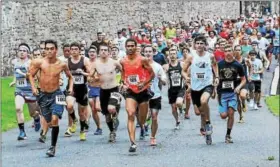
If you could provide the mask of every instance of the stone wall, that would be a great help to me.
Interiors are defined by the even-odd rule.
[[[214,2],[210,1],[198,2],[177,0],[165,1],[155,0],[151,1],[145,0],[123,0],[115,1],[111,0],[95,1],[67,1],[63,2],[49,1],[30,1],[26,0],[21,2],[6,1],[2,2],[2,22],[1,26],[2,34],[2,55],[9,57],[15,57],[12,53],[14,48],[21,42],[26,42],[33,47],[42,40],[49,38],[56,39],[59,45],[64,42],[69,42],[77,40],[85,39],[89,42],[95,39],[97,30],[102,30],[110,36],[115,36],[116,29],[132,25],[134,28],[139,26],[140,21],[146,20],[151,22],[158,21],[171,21],[182,20],[189,21],[191,17],[202,16],[210,16],[217,15],[235,18],[239,16],[239,1],[218,1]]]

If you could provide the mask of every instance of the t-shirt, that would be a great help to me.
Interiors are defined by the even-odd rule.
[[[166,59],[165,61],[165,57],[161,52],[157,52],[157,54],[153,56],[153,60],[159,64],[162,65],[167,64]]]
[[[161,65],[156,62],[153,62],[152,65],[153,70],[155,74],[155,76],[152,81],[151,89],[154,93],[154,96],[151,98],[154,99],[160,97],[161,97],[161,91],[159,87],[159,80],[158,76],[160,75],[162,80],[166,80],[167,78],[167,77]]]
[[[237,81],[238,76],[242,78],[243,77],[245,76],[244,70],[241,64],[235,60],[232,62],[227,62],[224,60],[223,60],[218,63],[219,74],[220,80],[218,87],[217,86],[218,93],[233,92],[234,92],[234,90],[238,85],[239,84]]]
[[[250,51],[253,49],[251,45],[247,45],[246,47],[246,45],[242,45],[241,48],[241,53],[242,57],[247,57]]]
[[[124,51],[126,51],[125,44],[125,43],[127,39],[128,38],[122,37],[120,38],[116,38],[114,41],[114,43],[117,43],[118,45],[119,50]]]
[[[217,50],[214,52],[214,56],[217,62],[218,62],[224,59],[225,57],[225,53],[224,52],[220,50]]]
[[[94,43],[93,41],[91,45],[94,45],[97,49],[98,54],[99,52],[99,48],[101,44],[106,44],[104,45],[108,44],[104,41],[98,42],[99,41],[94,41]]]
[[[256,72],[261,70],[262,68],[263,70],[263,64],[261,60],[256,58],[254,61],[251,61],[252,67],[253,72]],[[256,81],[260,81],[261,79],[261,78],[260,74],[252,74],[251,76],[251,80]]]

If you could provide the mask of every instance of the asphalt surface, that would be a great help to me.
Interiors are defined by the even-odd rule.
[[[130,144],[126,127],[127,115],[122,104],[120,115],[120,125],[117,134],[117,142],[113,144],[108,143],[108,129],[102,116],[103,135],[99,136],[93,136],[96,127],[91,119],[90,124],[90,130],[87,136],[87,141],[83,142],[79,141],[79,135],[78,131],[70,138],[62,137],[67,127],[66,116],[66,111],[61,122],[56,157],[50,159],[44,154],[50,145],[50,131],[47,137],[47,143],[43,144],[38,142],[39,133],[34,132],[30,122],[24,125],[29,139],[23,141],[17,141],[18,129],[11,130],[2,134],[2,167],[67,167],[72,166],[95,167],[124,167],[122,166],[134,167],[202,167],[279,167],[279,117],[273,116],[266,106],[263,99],[262,102],[263,107],[257,111],[250,109],[245,114],[245,124],[238,124],[238,113],[235,114],[235,124],[232,133],[234,144],[225,144],[224,142],[226,131],[226,121],[220,118],[216,100],[210,100],[211,118],[211,122],[213,126],[213,144],[209,146],[205,142],[205,138],[199,135],[200,121],[200,117],[195,116],[191,105],[191,120],[182,120],[180,130],[174,131],[175,122],[171,113],[171,109],[168,103],[166,88],[163,91],[162,109],[159,114],[159,127],[157,136],[158,146],[154,147],[149,146],[149,136],[143,141],[137,140],[138,148],[136,153],[132,154],[128,152]],[[273,72],[265,72],[262,88],[264,95],[268,95]],[[271,161],[267,160],[269,156],[274,156],[275,160]],[[137,127],[136,135],[138,140],[140,131]],[[275,63],[271,66],[271,71],[276,67]]]

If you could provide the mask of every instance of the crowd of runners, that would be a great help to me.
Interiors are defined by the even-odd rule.
[[[51,129],[51,145],[46,154],[52,157],[55,153],[59,131],[59,122],[64,111],[68,112],[68,127],[64,133],[64,137],[71,137],[77,130],[77,125],[80,121],[80,140],[85,142],[87,133],[94,133],[94,135],[102,135],[102,127],[99,114],[100,111],[104,116],[109,130],[108,141],[112,143],[116,142],[117,132],[119,121],[118,115],[121,107],[121,101],[125,99],[125,109],[127,113],[127,126],[130,143],[129,152],[135,152],[137,148],[135,135],[136,127],[140,127],[140,141],[150,135],[150,146],[157,146],[156,135],[158,128],[158,114],[160,113],[163,87],[167,86],[169,104],[174,120],[175,130],[180,129],[180,121],[179,116],[183,113],[185,120],[190,119],[190,105],[193,104],[195,114],[201,117],[201,123],[198,127],[198,132],[205,136],[206,144],[211,145],[213,128],[210,117],[210,111],[208,103],[210,98],[217,100],[218,104],[218,110],[222,119],[228,119],[225,131],[225,143],[233,143],[231,132],[233,128],[235,111],[239,112],[239,123],[245,123],[244,114],[247,110],[247,101],[250,108],[257,110],[262,107],[260,101],[262,94],[261,90],[263,73],[269,70],[272,58],[279,59],[280,48],[279,41],[279,28],[280,20],[277,15],[265,17],[253,13],[250,17],[241,16],[236,19],[227,19],[219,17],[194,19],[190,22],[166,22],[150,24],[142,21],[140,29],[130,27],[117,30],[117,38],[109,40],[103,32],[97,32],[97,40],[88,45],[86,40],[78,41],[62,45],[63,55],[58,55],[59,46],[55,40],[47,40],[41,41],[37,48],[31,49],[27,43],[21,43],[18,47],[17,58],[13,61],[14,69],[14,80],[9,86],[15,86],[15,99],[16,113],[19,130],[18,140],[25,140],[27,136],[24,124],[23,105],[27,103],[30,115],[34,120],[34,130],[39,133],[39,142],[46,143],[48,130]],[[89,132],[89,121],[92,116],[97,129],[93,132]]]

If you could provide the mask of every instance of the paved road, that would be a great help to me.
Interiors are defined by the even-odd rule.
[[[66,121],[65,112],[61,125],[57,153],[55,158],[46,158],[45,153],[50,144],[50,132],[48,135],[47,144],[37,142],[39,134],[34,132],[30,122],[26,128],[28,140],[19,142],[16,140],[18,133],[18,128],[2,134],[2,166],[7,167],[65,167],[72,166],[95,167],[121,167],[125,166],[134,167],[181,167],[185,166],[196,167],[238,167],[279,167],[279,118],[272,115],[265,106],[258,111],[251,110],[246,113],[245,118],[246,124],[240,124],[236,123],[232,132],[232,136],[234,140],[234,144],[225,144],[224,139],[226,131],[226,121],[220,119],[217,109],[217,102],[213,100],[210,101],[212,123],[214,127],[213,142],[211,146],[206,145],[203,137],[199,135],[200,118],[194,115],[192,108],[191,113],[191,119],[182,122],[181,130],[174,132],[173,130],[175,123],[168,104],[166,93],[164,93],[163,103],[163,109],[160,113],[159,118],[159,131],[157,136],[158,144],[157,148],[150,147],[148,138],[144,141],[139,141],[137,154],[128,154],[129,142],[126,127],[126,114],[124,110],[121,110],[120,119],[120,125],[117,138],[117,142],[114,144],[107,143],[108,135],[108,130],[102,117],[102,123],[104,132],[102,136],[94,136],[92,131],[96,129],[91,120],[91,127],[86,142],[80,142],[77,132],[72,138],[63,138],[66,127]],[[272,73],[265,73],[263,88],[264,94],[268,94]],[[272,161],[267,160],[268,156],[274,156],[276,160]],[[139,135],[139,129],[137,129],[137,138]],[[235,117],[237,122],[238,116],[236,113]],[[274,64],[271,70],[276,67]],[[263,106],[265,101],[262,101]]]

